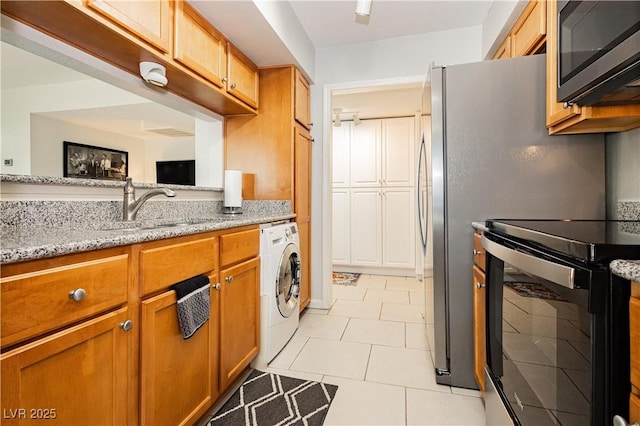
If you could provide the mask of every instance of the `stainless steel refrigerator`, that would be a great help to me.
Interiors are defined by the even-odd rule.
[[[545,124],[545,55],[532,56],[434,68],[430,72],[432,121],[431,140],[431,165],[433,222],[434,340],[436,379],[438,383],[467,388],[477,388],[474,378],[472,257],[473,223],[493,218],[544,219],[605,219],[605,179],[604,134],[549,136]]]

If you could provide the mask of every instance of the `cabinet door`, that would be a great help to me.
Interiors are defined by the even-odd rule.
[[[486,362],[486,353],[485,322],[485,298],[486,294],[485,281],[485,275],[483,271],[476,266],[473,266],[473,278],[474,322],[474,357],[475,361],[474,374],[477,383],[483,392],[485,388],[484,373],[484,369]]]
[[[310,130],[311,126],[310,107],[310,87],[303,75],[296,68],[295,73],[295,84],[294,89],[295,95],[294,110],[295,120],[307,129]]]
[[[1,365],[2,405],[4,411],[3,424],[32,424],[40,422],[55,425],[128,425],[127,408],[130,399],[135,400],[135,395],[128,395],[128,381],[132,374],[130,355],[134,351],[132,333],[121,328],[121,324],[130,319],[126,307],[88,321],[32,343],[27,344],[3,354],[0,358]],[[21,416],[19,409],[26,409]]]
[[[250,363],[259,351],[259,295],[260,261],[258,257],[229,268],[222,270],[220,274],[221,289],[220,294],[220,391],[224,392],[228,387]]]
[[[332,152],[333,160],[332,165],[333,187],[343,187],[341,188],[349,187],[350,183],[350,146],[351,128],[352,126],[350,122],[343,122],[340,127],[332,127],[333,131],[332,136]]]
[[[141,302],[141,347],[140,351],[141,371],[141,424],[153,425],[158,424],[194,424],[218,398],[218,373],[217,369],[218,353],[218,292],[212,286],[210,319],[188,339],[183,339],[178,323],[175,291],[170,291]],[[217,282],[217,276],[213,275],[209,278],[214,286]]]
[[[218,87],[223,88],[222,78],[226,69],[226,62],[225,41],[222,35],[191,6],[185,1],[176,1],[175,10],[174,59],[198,74]]]
[[[309,304],[311,297],[311,245],[310,247],[311,241],[310,235],[311,231],[310,223],[298,223],[301,263],[301,286],[299,294],[299,306],[301,311]]]
[[[534,54],[544,44],[546,35],[546,0],[530,0],[527,6],[513,28],[511,36],[513,46],[512,51],[514,57],[529,55]]]
[[[350,262],[350,234],[349,230],[350,210],[350,192],[348,188],[343,189],[333,189],[333,212],[332,229],[333,235],[332,262],[335,265],[348,265]]]
[[[355,188],[357,189],[351,189],[351,216],[350,220],[351,236],[351,243],[350,248],[352,265],[373,266],[381,266],[382,262],[382,247],[381,243],[382,233],[381,204],[381,190],[376,188],[368,189]]]
[[[257,67],[241,52],[230,43],[227,43],[227,92],[254,108],[258,108],[258,97],[259,79]]]
[[[511,52],[511,36],[507,35],[505,39],[501,45],[498,48],[494,54],[492,58],[493,59],[503,59],[512,57]]]
[[[169,52],[171,41],[171,0],[165,0],[127,1],[107,0],[87,0],[87,6],[106,16],[126,29],[136,36],[150,44],[154,47],[165,53]]]
[[[386,267],[415,268],[415,261],[416,235],[415,228],[416,214],[414,206],[415,188],[389,188],[382,190],[382,218],[383,222],[382,229],[382,242],[383,246],[382,255],[382,265]]]
[[[309,131],[297,124],[295,131],[294,146],[294,203],[296,216],[296,220],[299,230],[301,263],[302,269],[300,299],[300,305],[301,311],[309,303],[311,291],[310,271],[311,267],[311,247],[310,243],[311,221],[311,143]]]
[[[387,187],[392,186],[413,186],[415,178],[415,120],[412,116],[408,118],[398,118],[382,120],[382,163],[383,167],[382,176],[382,184]]]
[[[381,124],[380,120],[367,120],[362,122],[357,126],[352,126],[350,155],[351,187],[364,187],[379,186],[381,183],[380,171],[381,155]]]

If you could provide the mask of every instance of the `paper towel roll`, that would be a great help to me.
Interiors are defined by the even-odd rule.
[[[242,207],[242,171],[238,170],[225,170],[224,179],[224,207]]]

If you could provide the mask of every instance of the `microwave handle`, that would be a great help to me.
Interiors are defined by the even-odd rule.
[[[517,268],[553,282],[570,289],[574,289],[575,269],[536,257],[529,254],[506,247],[489,239],[483,234],[482,241],[482,245],[487,252],[501,260]]]

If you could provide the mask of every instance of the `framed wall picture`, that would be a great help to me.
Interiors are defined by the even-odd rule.
[[[128,152],[65,141],[63,143],[63,176],[71,178],[118,180],[124,180],[128,175]]]

